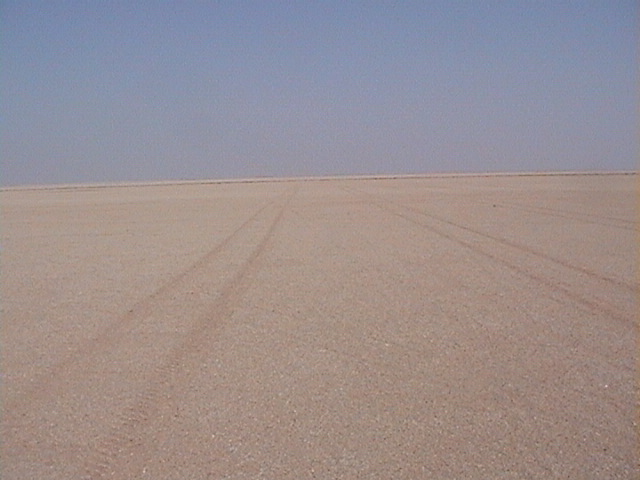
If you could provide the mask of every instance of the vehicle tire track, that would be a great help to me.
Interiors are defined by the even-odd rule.
[[[456,223],[434,214],[428,213],[414,207],[407,206],[397,202],[391,202],[403,208],[418,214],[469,232],[494,241],[498,243],[557,264],[561,266],[614,285],[634,293],[638,290],[637,285],[633,285],[621,280],[607,276],[581,266],[575,265],[564,260],[555,257],[531,247],[500,237],[463,225]]]
[[[503,205],[510,208],[513,208],[549,216],[554,216],[587,223],[633,231],[639,231],[636,222],[613,217],[593,215],[589,214],[583,214],[576,212],[570,212],[561,210],[553,209],[546,207],[521,205],[508,202],[500,202],[495,205]],[[608,224],[603,222],[608,220]]]
[[[634,319],[615,308],[585,297],[573,291],[566,287],[534,273],[499,256],[479,247],[475,244],[461,239],[430,224],[419,221],[403,213],[391,209],[386,205],[374,199],[368,194],[364,192],[360,192],[370,198],[370,203],[379,208],[427,230],[439,236],[471,250],[475,253],[505,266],[513,271],[534,281],[544,286],[552,291],[559,292],[591,311],[596,310],[626,326],[630,326],[635,330],[638,326]],[[429,217],[422,212],[391,202],[401,208]],[[451,222],[445,221],[446,223],[461,229],[461,227]],[[463,228],[475,233],[472,229]]]
[[[615,217],[597,215],[549,208],[540,206],[526,205],[511,202],[497,201],[477,201],[476,204],[481,204],[493,207],[499,207],[510,208],[536,214],[568,219],[574,221],[583,223],[632,231],[639,231],[637,222]],[[434,194],[442,197],[446,196],[455,198],[458,194],[436,187],[428,187],[427,190],[433,191]]]
[[[56,389],[57,381],[66,374],[72,366],[80,364],[90,357],[107,350],[127,335],[129,327],[152,315],[158,309],[158,304],[164,298],[170,297],[180,290],[182,284],[186,282],[188,278],[203,270],[213,261],[253,222],[279,199],[274,199],[259,208],[243,222],[229,235],[187,268],[174,276],[149,295],[139,300],[130,307],[128,311],[106,326],[95,336],[80,345],[72,352],[59,362],[50,367],[35,380],[28,390],[5,404],[6,411],[15,412],[31,408],[33,404],[42,399],[46,399]]]
[[[213,340],[226,320],[231,316],[236,305],[250,286],[253,277],[260,267],[260,260],[273,241],[273,236],[281,221],[286,209],[297,190],[294,190],[279,208],[267,231],[251,254],[236,273],[220,292],[209,314],[198,319],[182,341],[168,354],[164,362],[153,371],[144,389],[137,394],[131,404],[114,416],[107,433],[99,439],[87,455],[83,478],[88,479],[98,479],[117,474],[119,461],[126,457],[131,448],[145,442],[139,441],[139,434],[159,406],[160,401],[170,385],[182,385],[188,383],[189,371],[186,367],[192,359],[205,351],[206,343]]]
[[[585,268],[555,257],[531,247],[500,237],[453,222],[437,215],[425,212],[423,210],[413,207],[391,200],[388,201],[399,207],[413,212],[425,217],[444,223],[494,241],[504,245],[534,256],[550,261],[564,267],[627,290],[632,293],[636,293],[638,289],[638,285],[631,284],[622,280],[603,275],[590,269]],[[369,196],[366,192],[359,191],[359,193]]]

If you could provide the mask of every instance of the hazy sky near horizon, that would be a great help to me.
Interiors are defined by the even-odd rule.
[[[636,1],[523,2],[437,1],[376,2],[372,1],[248,1],[198,2],[123,1],[89,2],[4,0],[0,6],[1,38],[0,76],[2,111],[0,119],[2,159],[1,185],[21,184],[315,175],[503,171],[636,169],[638,153],[638,5]]]

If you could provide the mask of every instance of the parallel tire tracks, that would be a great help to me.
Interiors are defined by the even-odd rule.
[[[190,355],[206,351],[204,345],[211,342],[231,315],[249,286],[253,274],[260,268],[260,260],[273,241],[273,236],[296,190],[293,189],[262,206],[221,242],[188,268],[176,275],[152,294],[136,303],[129,311],[44,374],[32,388],[10,404],[5,403],[4,432],[5,454],[22,456],[26,462],[32,453],[29,440],[22,432],[30,430],[23,427],[32,422],[41,422],[61,407],[71,414],[76,430],[89,420],[73,410],[79,393],[84,405],[91,405],[93,396],[111,394],[109,385],[119,382],[120,376],[133,374],[125,396],[118,401],[102,401],[106,410],[99,411],[98,434],[90,444],[81,447],[84,452],[77,477],[88,478],[102,478],[110,472],[120,456],[136,443],[136,433],[152,415],[168,386],[175,382],[185,382],[184,370]],[[154,346],[154,330],[167,306],[173,318],[167,324],[171,341]],[[154,349],[150,364],[145,365],[120,361],[121,356],[136,349],[136,354]],[[193,298],[198,305],[182,304],[195,285],[214,290],[215,295],[202,300]],[[216,263],[229,272],[226,279],[219,280]],[[239,261],[230,261],[225,255],[232,251]],[[171,333],[173,326],[179,326],[180,332]],[[46,431],[48,423],[38,427]],[[214,280],[207,286],[207,276]],[[60,436],[53,430],[52,439]],[[146,335],[143,329],[150,329]]]
[[[239,302],[251,283],[251,278],[260,267],[260,259],[271,244],[273,236],[293,195],[293,192],[280,207],[261,240],[236,273],[220,292],[215,303],[209,308],[209,314],[198,319],[182,341],[167,355],[164,361],[154,370],[145,387],[138,393],[130,404],[115,415],[106,435],[100,439],[89,453],[83,478],[90,479],[104,478],[109,475],[120,458],[126,455],[129,447],[137,445],[138,433],[148,419],[152,417],[160,399],[170,384],[175,385],[177,381],[182,385],[188,382],[188,359],[198,354],[226,320],[231,316],[235,305]]]
[[[512,208],[539,214],[558,217],[580,222],[633,231],[639,230],[634,222],[614,217],[593,215],[554,209],[538,206],[528,206],[512,203],[497,202],[497,205],[503,205],[508,208]]]
[[[615,307],[584,296],[563,285],[507,260],[504,256],[493,253],[442,229],[435,226],[431,223],[419,221],[407,214],[409,212],[423,216],[492,240],[497,243],[555,263],[559,265],[590,276],[599,280],[608,282],[632,293],[637,292],[637,287],[618,280],[603,276],[581,267],[577,267],[533,249],[455,223],[426,213],[414,208],[395,202],[390,202],[402,211],[390,207],[367,192],[356,190],[358,194],[365,196],[371,204],[382,210],[423,228],[439,236],[466,248],[481,256],[503,265],[515,272],[536,282],[554,292],[559,292],[589,310],[596,310],[621,323],[637,330],[638,326],[634,319]]]
[[[414,212],[422,216],[433,219],[438,221],[489,239],[506,246],[511,247],[524,253],[533,255],[538,257],[555,263],[561,266],[614,285],[626,289],[631,292],[637,291],[637,286],[612,277],[606,276],[581,266],[578,266],[528,246],[500,237],[456,223],[439,216],[411,207],[399,204],[395,204]]]
[[[70,367],[82,363],[86,359],[110,348],[127,335],[130,328],[136,323],[152,315],[158,308],[158,304],[164,298],[170,297],[180,290],[187,279],[195,274],[205,269],[238,237],[266,210],[277,202],[277,199],[269,202],[258,209],[229,235],[187,268],[174,276],[149,295],[139,300],[129,308],[127,312],[108,324],[95,336],[79,345],[63,359],[49,368],[34,381],[31,387],[14,401],[4,405],[9,412],[30,407],[35,402],[42,398],[48,397],[56,387],[56,381],[67,373]]]

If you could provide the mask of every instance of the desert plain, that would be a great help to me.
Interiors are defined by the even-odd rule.
[[[638,176],[634,173],[299,179],[261,181],[6,188],[0,191],[2,408],[0,476],[4,479],[420,479],[640,479],[638,361]]]

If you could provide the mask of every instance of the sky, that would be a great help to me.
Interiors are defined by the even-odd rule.
[[[0,6],[0,185],[332,175],[356,175],[589,170],[633,170],[638,168],[638,88],[639,4],[635,1],[376,1],[112,1],[1,1]]]

